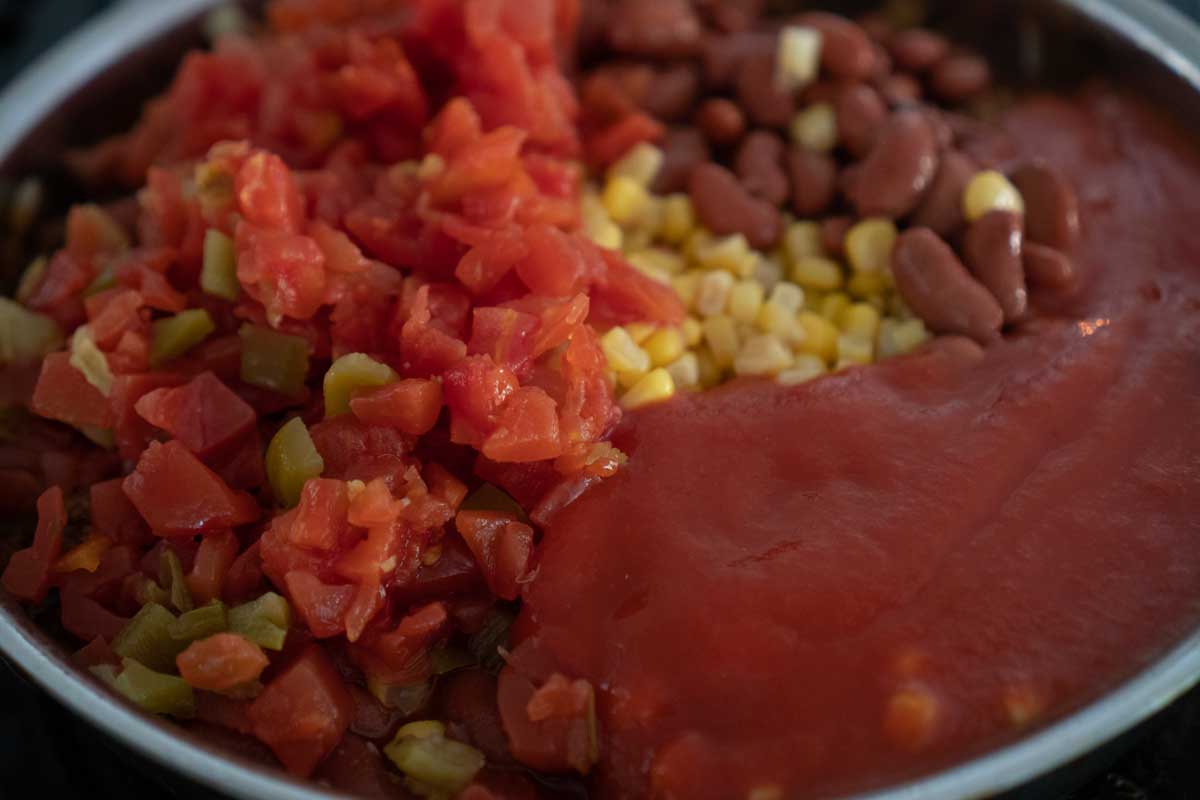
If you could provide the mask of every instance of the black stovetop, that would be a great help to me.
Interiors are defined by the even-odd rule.
[[[19,676],[0,659],[0,798],[17,797],[72,798],[136,798],[140,800],[221,800],[219,795],[152,767],[80,721]],[[1051,800],[1200,800],[1200,688],[1156,716],[1133,735],[1114,754],[1092,758],[1077,778],[1065,778],[1066,788],[1036,789],[1036,795]],[[7,82],[17,70],[90,15],[112,4],[115,0],[0,0],[0,86]],[[1174,4],[1200,19],[1200,0],[1174,0]],[[124,0],[128,2],[170,2],[174,0]],[[1032,788],[1017,796],[1033,796]]]

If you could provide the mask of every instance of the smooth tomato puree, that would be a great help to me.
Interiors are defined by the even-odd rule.
[[[1046,157],[1073,178],[1083,203],[1084,239],[1074,254],[1086,278],[1082,290],[1013,333],[983,354],[943,342],[918,355],[790,388],[749,381],[678,399],[627,418],[615,442],[631,456],[628,467],[565,510],[546,533],[541,571],[526,593],[516,660],[591,680],[597,686],[602,748],[597,784],[603,797],[738,798],[756,788],[819,796],[913,776],[1003,741],[1078,706],[1130,676],[1196,623],[1200,610],[1200,296],[1200,164],[1192,144],[1138,103],[1095,87],[1074,101],[1037,97],[1015,108],[1004,121],[1018,155]]]

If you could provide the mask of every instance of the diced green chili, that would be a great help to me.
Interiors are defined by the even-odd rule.
[[[485,757],[480,751],[466,744],[445,737],[444,725],[436,722],[416,722],[402,726],[391,743],[385,747],[385,754],[406,776],[408,789],[425,797],[439,797],[456,794],[466,788],[485,764]]]
[[[279,503],[288,509],[298,504],[303,486],[309,479],[319,477],[324,469],[324,461],[315,446],[303,421],[297,416],[282,426],[269,443],[266,455],[266,468],[269,481]]]
[[[373,676],[367,675],[367,690],[382,704],[406,717],[412,715],[425,708],[432,696],[434,688],[432,680],[411,684],[394,684],[383,681]]]
[[[105,354],[99,349],[88,325],[82,325],[76,329],[71,339],[69,364],[82,373],[90,384],[106,397],[111,396],[114,377]]]
[[[172,316],[157,320],[152,323],[152,335],[150,353],[150,365],[159,366],[180,356],[207,338],[215,329],[215,324],[206,309],[189,309]]]
[[[443,675],[462,668],[475,665],[476,661],[472,654],[461,648],[448,644],[444,644],[430,650],[429,655],[431,669],[435,675]]]
[[[88,439],[95,444],[103,448],[111,450],[115,448],[115,434],[113,430],[86,425],[76,425],[75,428]]]
[[[34,259],[22,273],[14,296],[19,303],[26,303],[34,294],[39,287],[47,271],[49,262],[46,256],[42,255]]]
[[[521,521],[528,523],[529,520],[524,510],[516,500],[502,490],[490,483],[484,483],[465,498],[461,506],[461,510],[496,511],[514,514]]]
[[[504,662],[499,649],[507,645],[510,627],[515,619],[515,614],[507,608],[495,607],[488,615],[479,630],[468,639],[468,650],[480,665],[490,672],[498,672],[503,666]]]
[[[64,340],[64,335],[57,322],[45,315],[31,311],[11,299],[0,297],[0,364],[14,364],[31,363],[60,348]]]
[[[155,603],[166,607],[170,602],[170,594],[156,582],[138,573],[136,587],[134,591],[134,597],[140,606],[144,606],[150,603]]]
[[[203,248],[203,262],[200,280],[201,289],[209,295],[236,302],[241,292],[236,272],[237,267],[235,243],[231,238],[219,230],[212,228],[206,231]]]
[[[171,604],[178,612],[187,612],[192,610],[194,606],[190,591],[185,578],[180,560],[173,549],[164,549],[160,558],[159,571],[159,583],[168,593]]]
[[[350,411],[350,400],[355,393],[363,390],[381,387],[395,382],[400,378],[392,368],[361,353],[350,353],[339,358],[331,365],[324,378],[323,384],[326,418],[334,417]]]
[[[116,677],[113,683],[114,688],[126,697],[146,710],[159,714],[166,714],[183,719],[191,719],[196,711],[192,687],[181,678],[152,670],[132,658],[123,658],[122,671]]]
[[[242,344],[240,378],[246,383],[290,396],[297,396],[303,391],[309,368],[309,345],[303,338],[280,333],[266,328],[247,324],[240,327],[239,334]]]
[[[229,626],[228,612],[226,606],[221,601],[213,601],[205,605],[198,607],[181,615],[171,623],[168,629],[170,636],[178,642],[188,644],[228,630]]]
[[[113,263],[110,259],[100,270],[100,271],[84,290],[82,294],[86,298],[112,288],[116,285],[116,281]]]
[[[152,669],[164,671],[174,669],[176,655],[184,649],[170,634],[170,627],[176,618],[164,607],[156,603],[145,604],[112,642],[112,649],[118,655],[135,660]]]
[[[275,592],[268,592],[254,600],[231,608],[228,612],[228,629],[267,649],[279,650],[283,648],[290,624],[291,614],[287,600]]]

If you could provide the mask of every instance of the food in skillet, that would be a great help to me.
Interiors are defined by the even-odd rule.
[[[37,532],[8,559],[2,585],[80,642],[76,660],[130,701],[330,785],[369,796],[490,799],[555,796],[776,799],[851,791],[919,774],[1002,742],[1108,689],[1194,624],[1200,597],[1195,418],[1200,404],[1197,159],[1191,144],[1140,104],[1102,85],[1069,99],[1031,96],[985,123],[992,82],[987,62],[936,33],[880,14],[855,22],[817,11],[768,18],[756,2],[280,0],[269,5],[265,29],[187,56],[170,88],[131,131],[71,160],[95,185],[137,188],[131,201],[73,208],[62,248],[33,263],[0,314],[9,409],[1,483],[10,508],[36,499]]]

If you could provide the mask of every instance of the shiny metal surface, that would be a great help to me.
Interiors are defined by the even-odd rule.
[[[935,5],[942,20],[975,40],[1019,79],[1035,80],[1060,76],[1061,72],[1115,74],[1175,112],[1184,122],[1200,122],[1200,30],[1178,13],[1153,0],[949,0]],[[164,84],[181,47],[196,41],[196,22],[217,0],[154,0],[117,6],[47,54],[0,95],[0,178],[54,169],[66,144],[80,144],[81,126],[103,108],[121,98],[147,77]],[[21,607],[0,595],[0,652],[26,675],[83,718],[143,756],[224,793],[249,800],[315,800],[338,795],[205,744],[168,723],[136,713],[68,663],[63,648],[33,624]],[[1113,739],[1169,704],[1200,679],[1200,627],[1140,673],[1099,700],[1013,744],[937,774],[861,796],[859,800],[940,800],[986,797],[1002,793],[1059,768]]]

